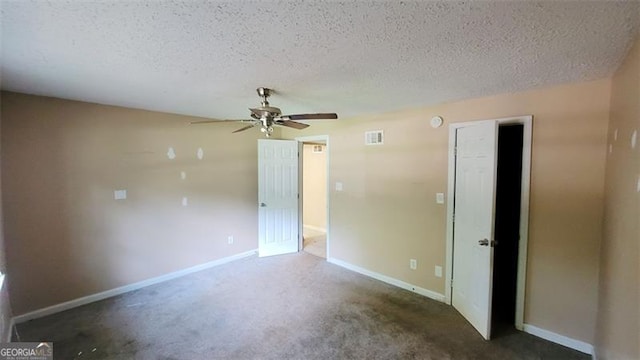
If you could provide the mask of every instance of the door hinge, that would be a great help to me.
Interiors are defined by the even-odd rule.
[[[458,146],[454,147],[454,156],[457,156],[457,147]]]
[[[453,288],[453,281],[454,283],[453,279],[451,279],[450,284],[450,288]]]

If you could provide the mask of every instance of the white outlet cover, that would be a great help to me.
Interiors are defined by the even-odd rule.
[[[117,200],[123,200],[127,198],[127,191],[125,190],[115,190],[114,193],[114,199]]]
[[[343,184],[340,182],[336,182],[335,185],[335,190],[338,191],[343,191]]]
[[[637,141],[637,130],[634,130],[634,131],[631,137],[631,148],[634,149],[635,149]]]
[[[439,204],[444,204],[445,200],[444,197],[444,193],[437,193],[436,196],[436,203]]]
[[[442,267],[436,265],[435,268],[435,276],[440,278],[441,276],[442,278]]]
[[[617,141],[618,137],[618,131],[617,127],[614,131],[614,141]]]
[[[410,259],[410,267],[412,270],[416,270],[417,268],[417,260],[415,259]]]
[[[176,158],[176,153],[173,147],[169,147],[168,150],[167,155],[168,159],[172,160]]]
[[[187,205],[188,207],[188,199],[187,197],[183,197],[182,200],[182,206],[186,207]]]
[[[636,191],[639,192],[640,192],[640,174],[638,177],[637,183],[637,187]]]

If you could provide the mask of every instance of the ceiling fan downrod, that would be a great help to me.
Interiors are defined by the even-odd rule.
[[[256,89],[256,90],[259,96],[262,97],[262,101],[261,103],[263,107],[265,107],[269,106],[268,98],[271,94],[271,89],[262,87],[260,87]]]

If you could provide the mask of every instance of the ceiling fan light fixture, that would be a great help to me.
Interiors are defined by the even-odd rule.
[[[266,138],[267,137],[270,137],[274,130],[272,126],[264,126],[262,127],[261,128],[261,132],[265,133]]]

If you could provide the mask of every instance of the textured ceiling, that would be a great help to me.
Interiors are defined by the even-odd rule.
[[[595,79],[611,75],[624,57],[640,25],[640,5],[639,1],[615,2],[535,2],[423,2],[353,1],[349,2],[237,1],[10,1],[2,0],[2,88],[6,90],[213,118],[247,118],[249,106],[259,105],[255,88],[262,85],[277,90],[270,101],[287,113],[336,111],[342,117],[428,105],[445,101],[501,93],[560,83]]]

